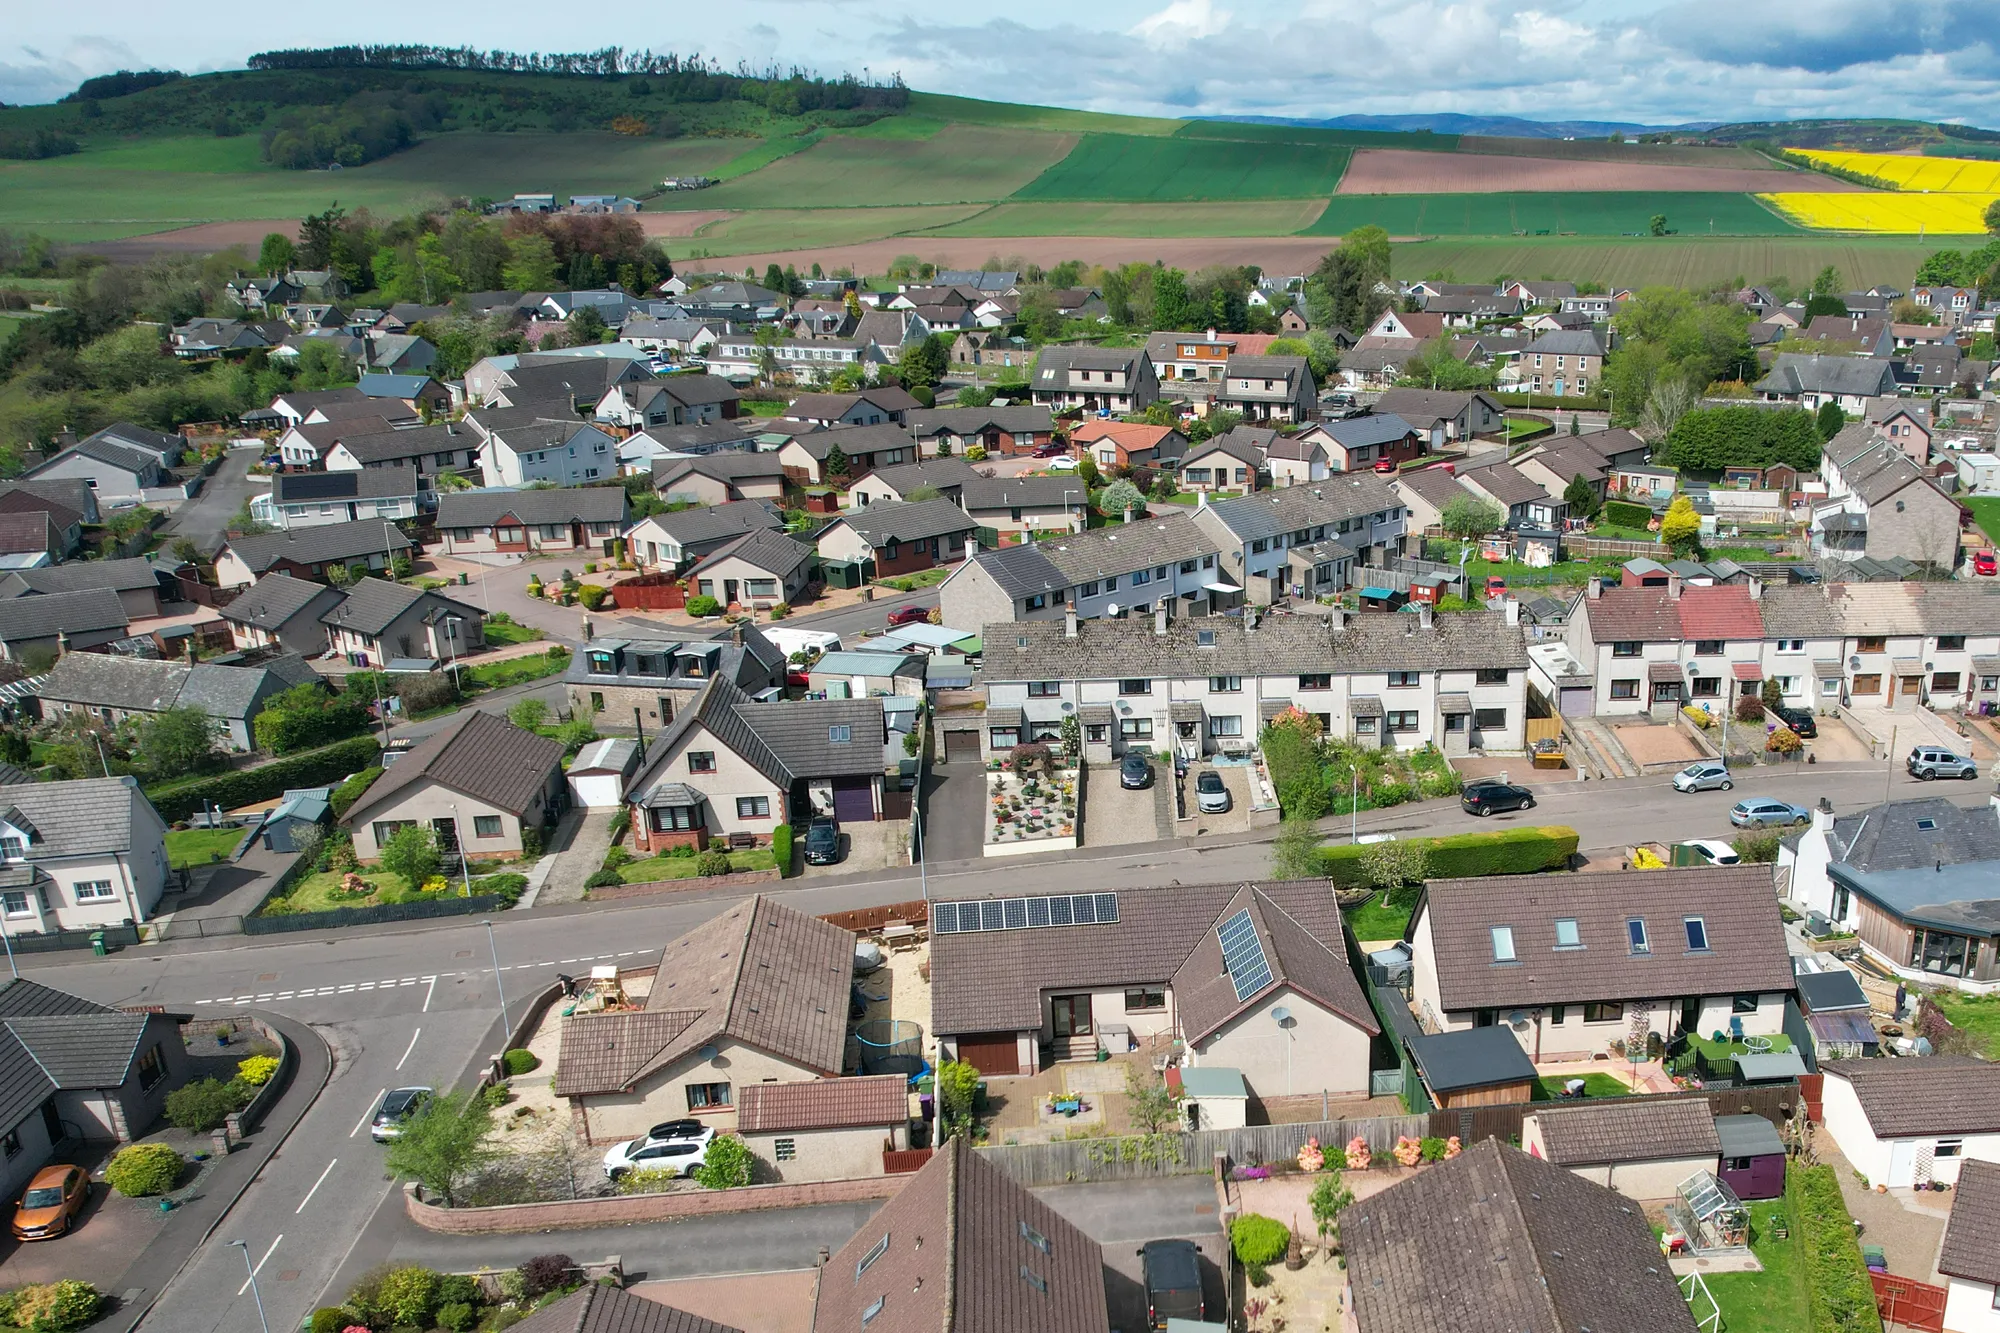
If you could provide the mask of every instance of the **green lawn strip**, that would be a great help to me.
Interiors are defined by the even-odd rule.
[[[1780,1240],[1775,1234],[1774,1219],[1788,1216],[1788,1203],[1782,1199],[1751,1203],[1750,1245],[1764,1271],[1757,1273],[1706,1274],[1704,1280],[1717,1306],[1722,1310],[1724,1333],[1797,1333],[1808,1326],[1809,1306],[1801,1237],[1795,1224],[1789,1236]],[[1697,1308],[1697,1318],[1708,1312]]]
[[[878,580],[878,584],[903,592],[908,592],[942,583],[952,572],[951,567],[934,567],[906,575],[895,576]]]
[[[1628,1097],[1634,1095],[1631,1087],[1613,1076],[1599,1072],[1584,1074],[1585,1098]],[[1536,1101],[1558,1101],[1566,1083],[1576,1075],[1545,1076],[1539,1079],[1532,1099]]]
[[[1357,940],[1385,940],[1401,938],[1412,913],[1413,905],[1400,907],[1390,905],[1385,894],[1378,893],[1358,908],[1351,909],[1345,914],[1349,932]]]
[[[1987,1059],[2000,1059],[2000,995],[1969,995],[1950,990],[1941,990],[1931,997],[1953,1025],[1967,1032],[1982,1048]]]
[[[461,677],[467,689],[492,690],[541,679],[560,673],[567,665],[568,657],[556,658],[544,654],[518,657],[461,669]]]
[[[1793,1162],[1787,1168],[1787,1200],[1795,1232],[1800,1238],[1810,1317],[1805,1323],[1789,1325],[1819,1333],[1879,1333],[1882,1327],[1854,1226],[1833,1167],[1822,1165],[1806,1169]]]
[[[246,835],[243,828],[195,829],[169,831],[164,837],[170,865],[175,868],[203,865],[225,858]]]
[[[1963,497],[1961,501],[1971,510],[1975,521],[1990,541],[2000,543],[2000,497]]]
[[[485,638],[489,644],[510,645],[539,641],[545,637],[541,631],[518,623],[489,621],[485,627]]]
[[[361,878],[375,890],[364,898],[340,892],[343,874],[334,871],[316,872],[295,882],[287,897],[295,911],[316,912],[410,900],[420,895],[411,895],[406,881],[401,875],[381,870],[361,871]],[[457,887],[454,883],[448,892],[456,892]]]
[[[697,877],[698,858],[691,856],[658,856],[625,864],[618,872],[625,883],[643,883]],[[772,869],[775,865],[773,854],[768,847],[728,852],[732,872]]]

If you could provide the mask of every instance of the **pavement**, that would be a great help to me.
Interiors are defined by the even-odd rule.
[[[230,520],[255,493],[265,488],[262,479],[252,480],[247,469],[259,456],[261,451],[246,448],[227,451],[217,471],[206,479],[199,494],[182,503],[162,526],[161,532],[169,545],[174,538],[186,537],[207,556],[221,547]]]
[[[617,811],[611,808],[592,809],[572,808],[563,815],[548,845],[548,853],[555,861],[536,900],[539,906],[581,901],[585,892],[585,881],[600,868],[612,841],[611,823]]]

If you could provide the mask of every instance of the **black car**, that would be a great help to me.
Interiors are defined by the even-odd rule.
[[[1202,1322],[1205,1317],[1198,1248],[1191,1240],[1150,1240],[1137,1253],[1142,1259],[1143,1278],[1148,1301],[1149,1327],[1154,1330],[1164,1330],[1170,1318]]]
[[[1120,770],[1121,786],[1128,789],[1141,789],[1151,785],[1153,778],[1152,766],[1145,755],[1138,751],[1128,751],[1121,761]]]
[[[1816,721],[1811,711],[1789,707],[1782,706],[1770,711],[1798,737],[1810,739],[1817,736]]]
[[[1533,793],[1527,788],[1512,784],[1496,782],[1483,782],[1464,788],[1461,800],[1462,807],[1467,813],[1484,817],[1499,811],[1534,809],[1535,803]]]
[[[812,819],[806,835],[804,853],[806,863],[816,865],[829,865],[840,861],[840,838],[837,820],[822,816]]]

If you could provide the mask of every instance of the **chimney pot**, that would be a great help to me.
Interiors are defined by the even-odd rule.
[[[1678,600],[1682,597],[1683,583],[1681,576],[1677,574],[1670,574],[1667,581],[1667,592],[1670,600]]]
[[[1167,630],[1167,611],[1164,601],[1154,609],[1154,634],[1163,636]]]

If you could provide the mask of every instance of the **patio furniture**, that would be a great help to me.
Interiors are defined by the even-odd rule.
[[[1747,1052],[1753,1054],[1762,1054],[1769,1053],[1772,1049],[1773,1044],[1770,1037],[1759,1035],[1751,1035],[1742,1039]]]
[[[883,943],[890,948],[898,951],[915,948],[921,941],[916,927],[906,922],[892,921],[885,924],[882,930]]]

